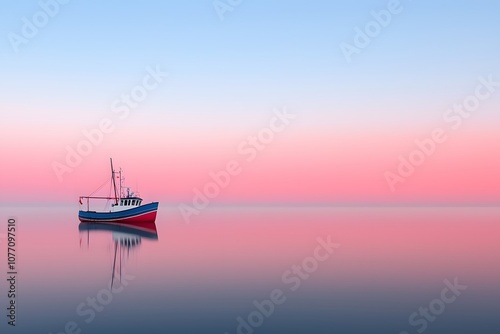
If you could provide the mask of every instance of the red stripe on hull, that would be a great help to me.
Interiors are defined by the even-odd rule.
[[[151,223],[155,222],[157,211],[153,211],[144,214],[131,217],[114,219],[110,220],[94,220],[82,218],[80,218],[81,223],[82,222],[99,222],[108,223],[125,224],[133,226],[141,226],[141,224],[147,223]]]

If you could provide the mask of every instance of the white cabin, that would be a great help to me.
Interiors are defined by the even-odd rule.
[[[114,212],[126,210],[134,208],[140,206],[142,202],[142,199],[138,197],[127,197],[123,198],[119,198],[118,204],[112,204],[111,211],[112,212]]]

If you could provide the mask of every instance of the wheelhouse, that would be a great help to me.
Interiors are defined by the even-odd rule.
[[[131,207],[140,206],[142,202],[142,199],[137,197],[128,197],[126,198],[121,198],[118,205],[121,206],[127,207],[129,206]]]

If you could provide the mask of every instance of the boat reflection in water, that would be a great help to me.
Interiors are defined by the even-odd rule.
[[[154,222],[150,223],[144,223],[139,226],[125,225],[110,223],[87,223],[83,222],[79,224],[79,230],[81,237],[80,246],[82,247],[83,241],[82,239],[85,235],[87,240],[86,244],[88,249],[90,245],[91,234],[104,233],[110,234],[112,240],[114,244],[114,254],[111,285],[112,288],[116,278],[115,278],[118,273],[118,278],[121,282],[122,268],[122,260],[124,257],[128,259],[131,251],[138,249],[142,242],[142,238],[157,241],[158,239],[158,235],[156,225]],[[118,253],[120,255],[118,259],[117,258]]]

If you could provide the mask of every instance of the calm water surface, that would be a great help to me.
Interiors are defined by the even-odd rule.
[[[2,279],[0,302],[4,313],[0,333],[218,333],[287,333],[430,333],[498,333],[500,325],[500,208],[265,208],[229,207],[209,209],[193,219],[190,225],[184,224],[176,208],[160,207],[156,225],[142,231],[80,225],[77,218],[77,207],[54,206],[41,208],[1,207],[2,229],[2,248],[5,252],[6,217],[13,216],[17,218],[17,327],[7,326],[7,279]],[[6,278],[6,253],[0,262]]]

